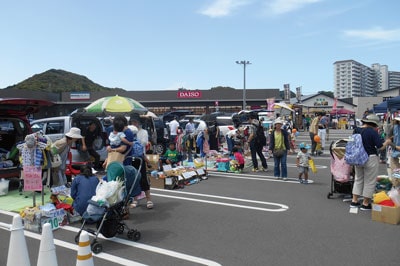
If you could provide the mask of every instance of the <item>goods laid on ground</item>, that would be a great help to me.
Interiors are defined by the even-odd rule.
[[[373,196],[372,215],[372,220],[392,224],[400,224],[400,169],[397,169],[393,172],[392,177],[384,176],[377,176],[377,192]]]

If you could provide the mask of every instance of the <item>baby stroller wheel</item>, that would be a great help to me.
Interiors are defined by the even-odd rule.
[[[103,249],[101,244],[96,241],[93,241],[91,245],[91,249],[93,252],[93,253],[97,254],[102,252],[102,248]]]
[[[128,239],[132,240],[136,242],[136,241],[140,240],[141,236],[141,233],[139,231],[132,229],[128,231],[127,235]]]
[[[80,232],[75,236],[75,240],[74,238],[76,244],[79,244],[80,236]]]
[[[118,234],[122,234],[124,231],[124,225],[123,224],[119,224],[117,227],[117,232]]]

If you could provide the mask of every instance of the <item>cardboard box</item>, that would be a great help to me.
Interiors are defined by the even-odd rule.
[[[165,179],[163,178],[156,178],[150,175],[148,175],[148,176],[150,183],[151,188],[155,188],[164,189],[165,187]]]
[[[146,155],[149,161],[149,164],[147,168],[148,171],[158,170],[159,168],[159,155],[149,154],[150,155]]]
[[[392,207],[375,204],[372,204],[372,212],[371,217],[372,215],[372,220],[396,225],[400,223],[400,207]]]

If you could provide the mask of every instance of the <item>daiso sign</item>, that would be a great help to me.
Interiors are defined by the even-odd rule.
[[[177,98],[181,98],[179,99],[186,98],[201,98],[201,91],[197,90],[179,90],[177,93]]]

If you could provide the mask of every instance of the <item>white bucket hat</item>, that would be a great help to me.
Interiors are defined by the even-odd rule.
[[[79,139],[83,138],[81,134],[81,130],[80,129],[76,127],[72,127],[69,132],[65,134],[67,136],[71,138]]]
[[[282,119],[280,118],[278,118],[274,120],[274,125],[279,124],[283,125],[284,124]]]

